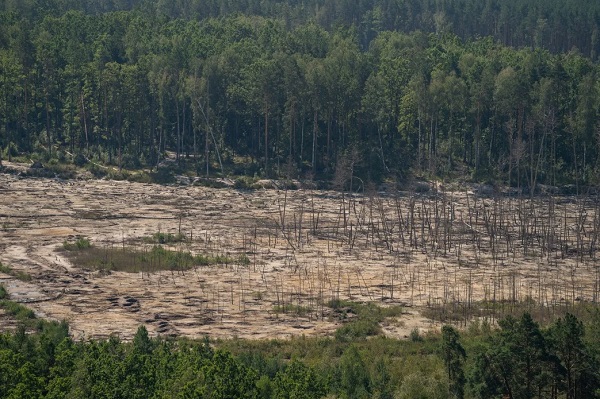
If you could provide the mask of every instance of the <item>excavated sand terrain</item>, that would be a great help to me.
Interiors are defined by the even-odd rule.
[[[351,195],[329,191],[264,189],[249,191],[182,185],[167,186],[103,180],[61,180],[0,174],[0,263],[33,276],[27,283],[0,272],[0,283],[6,287],[12,299],[29,305],[39,316],[68,321],[74,338],[104,338],[114,334],[129,340],[139,325],[144,324],[152,334],[193,337],[288,338],[295,335],[331,335],[342,322],[343,314],[325,306],[332,298],[405,305],[405,315],[383,323],[383,330],[388,336],[405,337],[416,327],[423,331],[440,327],[420,315],[419,310],[435,305],[481,301],[531,300],[551,306],[569,301],[596,301],[598,297],[598,264],[593,250],[600,226],[597,202],[572,198],[540,198],[530,201],[511,198],[484,198],[469,191],[447,192],[432,190],[422,194],[409,192]],[[84,235],[98,248],[127,247],[150,249],[152,245],[143,239],[158,232],[186,234],[190,240],[169,247],[198,254],[238,256],[245,253],[251,264],[202,266],[183,272],[132,273],[85,270],[70,262],[60,250],[63,243]]]

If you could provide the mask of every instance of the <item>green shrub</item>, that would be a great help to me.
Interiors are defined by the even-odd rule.
[[[32,280],[32,279],[31,275],[25,272],[21,271],[15,271],[15,274],[13,274],[14,277],[21,281],[27,282]]]
[[[369,336],[377,335],[381,332],[381,328],[376,320],[370,319],[366,319],[362,320],[358,320],[349,322],[345,324],[341,327],[337,329],[335,333],[335,337],[337,340],[344,341],[359,339],[363,339]]]
[[[186,241],[186,236],[180,233],[176,234],[168,233],[157,232],[144,241],[152,242],[160,244],[168,244]]]
[[[239,189],[252,189],[254,184],[256,181],[256,179],[248,176],[240,176],[235,179],[234,184],[234,188]]]
[[[449,398],[447,389],[448,383],[447,378],[443,372],[436,370],[433,374],[417,373],[413,373],[406,376],[403,380],[398,391],[395,396],[397,399],[406,399],[423,398],[438,399]]]
[[[223,255],[212,256],[199,254],[194,257],[196,264],[200,265],[223,264],[230,264],[234,263],[234,259],[227,256]]]
[[[420,332],[418,328],[415,328],[411,330],[409,337],[412,342],[419,342],[423,341],[423,337],[420,334]]]
[[[73,166],[65,163],[56,162],[53,158],[53,162],[46,165],[44,169],[46,169],[44,173],[48,175],[48,177],[53,177],[52,174],[53,174],[57,177],[64,179],[73,179],[76,177],[77,173]]]
[[[108,173],[106,168],[103,168],[94,163],[88,163],[87,168],[92,175],[96,178],[101,179],[99,178],[103,178],[108,175],[106,174]]]
[[[113,180],[120,181],[127,180],[129,179],[131,174],[128,171],[124,170],[118,171],[120,170],[116,169],[110,168],[111,169],[107,169],[107,178]]]
[[[18,320],[22,322],[25,322],[36,318],[35,313],[30,309],[20,304],[3,298],[0,302],[0,306],[9,314],[13,316]]]
[[[240,254],[237,259],[237,263],[244,266],[250,265],[251,261],[249,257],[245,254]]]
[[[164,168],[160,168],[155,172],[151,173],[150,176],[153,182],[159,184],[165,184],[174,183],[175,181],[175,177],[172,171],[168,169]]]
[[[74,155],[73,160],[73,164],[79,167],[81,167],[87,164],[88,162],[87,158],[82,153],[78,153]]]
[[[1,263],[0,264],[0,272],[11,275],[12,269],[7,266],[6,266]]]
[[[286,304],[284,305],[277,305],[273,306],[273,311],[276,313],[281,313],[292,314],[300,316],[304,316],[312,312],[312,308],[304,306],[291,304]]]
[[[18,271],[11,268],[0,263],[0,272],[10,275],[22,281],[31,281],[32,277],[27,273],[22,271]]]
[[[63,248],[68,251],[82,250],[87,249],[92,247],[90,240],[84,237],[80,237],[73,243],[69,243],[71,242],[65,241],[63,243]]]
[[[130,152],[125,152],[125,153],[122,157],[122,165],[124,168],[133,169],[137,169],[141,167],[142,165],[142,161],[139,157],[134,154]]]
[[[16,157],[20,154],[19,153],[17,145],[13,142],[11,142],[7,145],[5,153],[5,157],[10,161],[14,158],[12,157]]]
[[[129,176],[128,176],[127,180],[131,182],[148,184],[153,182],[152,178],[148,173],[144,171],[140,171],[140,172],[133,173]]]
[[[360,339],[380,334],[381,330],[379,323],[388,317],[396,317],[402,314],[402,307],[398,306],[384,307],[380,307],[373,303],[357,303],[349,301],[337,300],[330,300],[327,305],[332,308],[337,309],[347,308],[344,317],[348,314],[355,314],[354,318],[336,330],[335,337],[339,340],[344,341]]]

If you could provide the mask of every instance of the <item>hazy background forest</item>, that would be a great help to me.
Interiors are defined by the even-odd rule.
[[[462,175],[524,187],[597,182],[600,128],[597,120],[600,104],[597,63],[600,4],[592,1],[415,0],[199,1],[19,1],[5,0],[0,7],[0,145],[5,159],[22,153],[82,163],[87,159],[131,169],[156,166],[166,150],[174,151],[178,162],[203,174],[223,171],[238,175],[332,178],[335,170],[349,167],[364,180],[379,181],[386,177],[407,177],[415,173],[435,176]]]

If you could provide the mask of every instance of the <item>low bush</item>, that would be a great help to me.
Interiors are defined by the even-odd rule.
[[[253,189],[254,185],[257,180],[258,179],[248,176],[238,176],[234,181],[234,188],[239,189]]]
[[[169,233],[158,232],[147,238],[143,241],[150,242],[160,244],[169,244],[181,242],[186,242],[186,235],[179,233],[175,234]]]
[[[156,171],[149,174],[152,180],[152,182],[159,184],[167,184],[174,183],[175,181],[175,176],[172,170],[164,168],[160,168]]]
[[[369,336],[377,335],[381,333],[381,328],[379,323],[388,317],[396,317],[402,314],[403,310],[401,306],[381,307],[373,303],[358,303],[349,301],[337,300],[327,302],[327,306],[335,310],[344,310],[344,315],[351,314],[356,315],[352,319],[348,320],[343,326],[337,329],[335,335],[336,339],[343,341],[363,339]]]
[[[278,313],[293,314],[299,316],[303,316],[307,315],[314,310],[310,307],[292,304],[286,304],[284,305],[277,305],[273,306],[273,312]]]
[[[251,261],[249,257],[245,254],[240,254],[237,259],[237,263],[241,265],[246,266],[250,265]]]
[[[422,337],[418,328],[415,328],[411,330],[409,337],[411,341],[415,342],[419,342],[423,341],[423,337]]]
[[[27,282],[32,280],[32,276],[27,273],[22,271],[15,270],[11,268],[0,263],[0,272],[10,275],[18,279],[18,280]]]
[[[0,302],[0,307],[4,309],[10,315],[15,317],[18,321],[22,322],[26,322],[30,320],[36,319],[35,313],[30,309],[25,306],[20,304],[16,302],[5,299],[1,299]]]
[[[79,166],[77,167],[82,167],[88,163],[88,160],[85,155],[81,153],[76,153],[78,154],[75,154],[72,161],[74,165]]]
[[[342,341],[347,341],[359,339],[363,339],[369,336],[378,335],[381,331],[378,321],[371,319],[360,319],[358,320],[348,322],[335,331],[335,339]]]
[[[86,167],[89,172],[96,178],[100,179],[106,177],[108,172],[107,169],[100,166],[95,163],[89,163]]]
[[[74,242],[69,242],[67,241],[63,242],[63,248],[68,251],[82,250],[85,249],[91,248],[91,244],[90,240],[84,237],[80,237]]]

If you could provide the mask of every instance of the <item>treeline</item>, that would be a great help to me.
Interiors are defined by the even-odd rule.
[[[452,328],[446,325],[442,330],[442,355],[448,372],[450,392],[456,397],[462,397],[465,387],[471,398],[559,398],[598,398],[600,383],[599,363],[597,342],[586,340],[584,324],[571,314],[557,320],[547,328],[541,328],[532,318],[530,314],[525,313],[518,319],[511,316],[499,321],[499,330],[494,331],[469,353],[465,352],[458,338],[458,333]],[[464,373],[462,366],[467,356],[471,356],[468,367]]]
[[[312,369],[299,362],[293,362],[275,373],[272,378],[258,372],[224,350],[213,350],[208,343],[187,343],[150,339],[145,328],[141,326],[132,343],[123,343],[115,338],[104,341],[75,342],[68,337],[65,325],[46,324],[43,331],[35,335],[26,334],[23,329],[15,333],[0,336],[0,396],[4,398],[186,398],[258,398],[263,391],[268,390],[266,397],[289,397],[298,393],[304,397],[322,397],[325,393],[325,383]]]
[[[287,341],[248,341],[236,340],[221,342],[152,339],[144,327],[139,328],[132,342],[126,343],[114,337],[103,341],[74,341],[69,337],[67,324],[40,323],[40,332],[28,334],[24,329],[0,335],[0,396],[4,398],[281,398],[402,398],[595,398],[600,396],[598,319],[586,329],[581,321],[569,314],[543,329],[527,313],[519,318],[509,317],[500,321],[498,330],[485,325],[473,329],[462,338],[454,328],[445,325],[441,334],[424,338],[411,334],[412,340],[404,341],[382,338],[349,342],[329,338],[313,339],[300,338]]]
[[[533,187],[537,184],[597,183],[600,139],[598,65],[577,51],[555,55],[539,48],[517,49],[496,44],[491,38],[464,40],[443,30],[431,35],[418,31],[408,34],[377,28],[365,49],[359,23],[327,30],[313,21],[288,27],[283,19],[239,15],[199,21],[173,18],[125,3],[132,10],[94,15],[72,10],[56,17],[43,8],[42,16],[26,18],[20,12],[8,11],[0,14],[0,144],[4,157],[37,152],[47,157],[85,162],[85,158],[129,168],[158,165],[166,150],[174,151],[179,164],[193,164],[199,174],[233,165],[232,174],[333,177],[334,171],[349,169],[364,180],[379,180],[385,176],[406,176],[413,171],[442,175],[455,171],[472,172],[477,179],[495,179],[521,187]]]
[[[582,0],[561,1],[557,0],[452,0],[448,1],[432,0],[306,0],[302,1],[262,0],[233,1],[229,0],[192,0],[180,1],[144,0],[6,0],[0,10],[16,12],[30,19],[40,20],[48,15],[59,16],[70,10],[96,15],[108,12],[138,10],[149,16],[162,16],[192,20],[221,17],[237,13],[281,19],[289,27],[296,27],[313,21],[328,31],[340,25],[355,25],[364,49],[377,34],[383,31],[397,31],[407,33],[419,30],[425,32],[452,32],[464,39],[489,36],[506,46],[543,48],[555,53],[567,52],[574,48],[595,60],[600,49],[600,6],[597,2]]]

